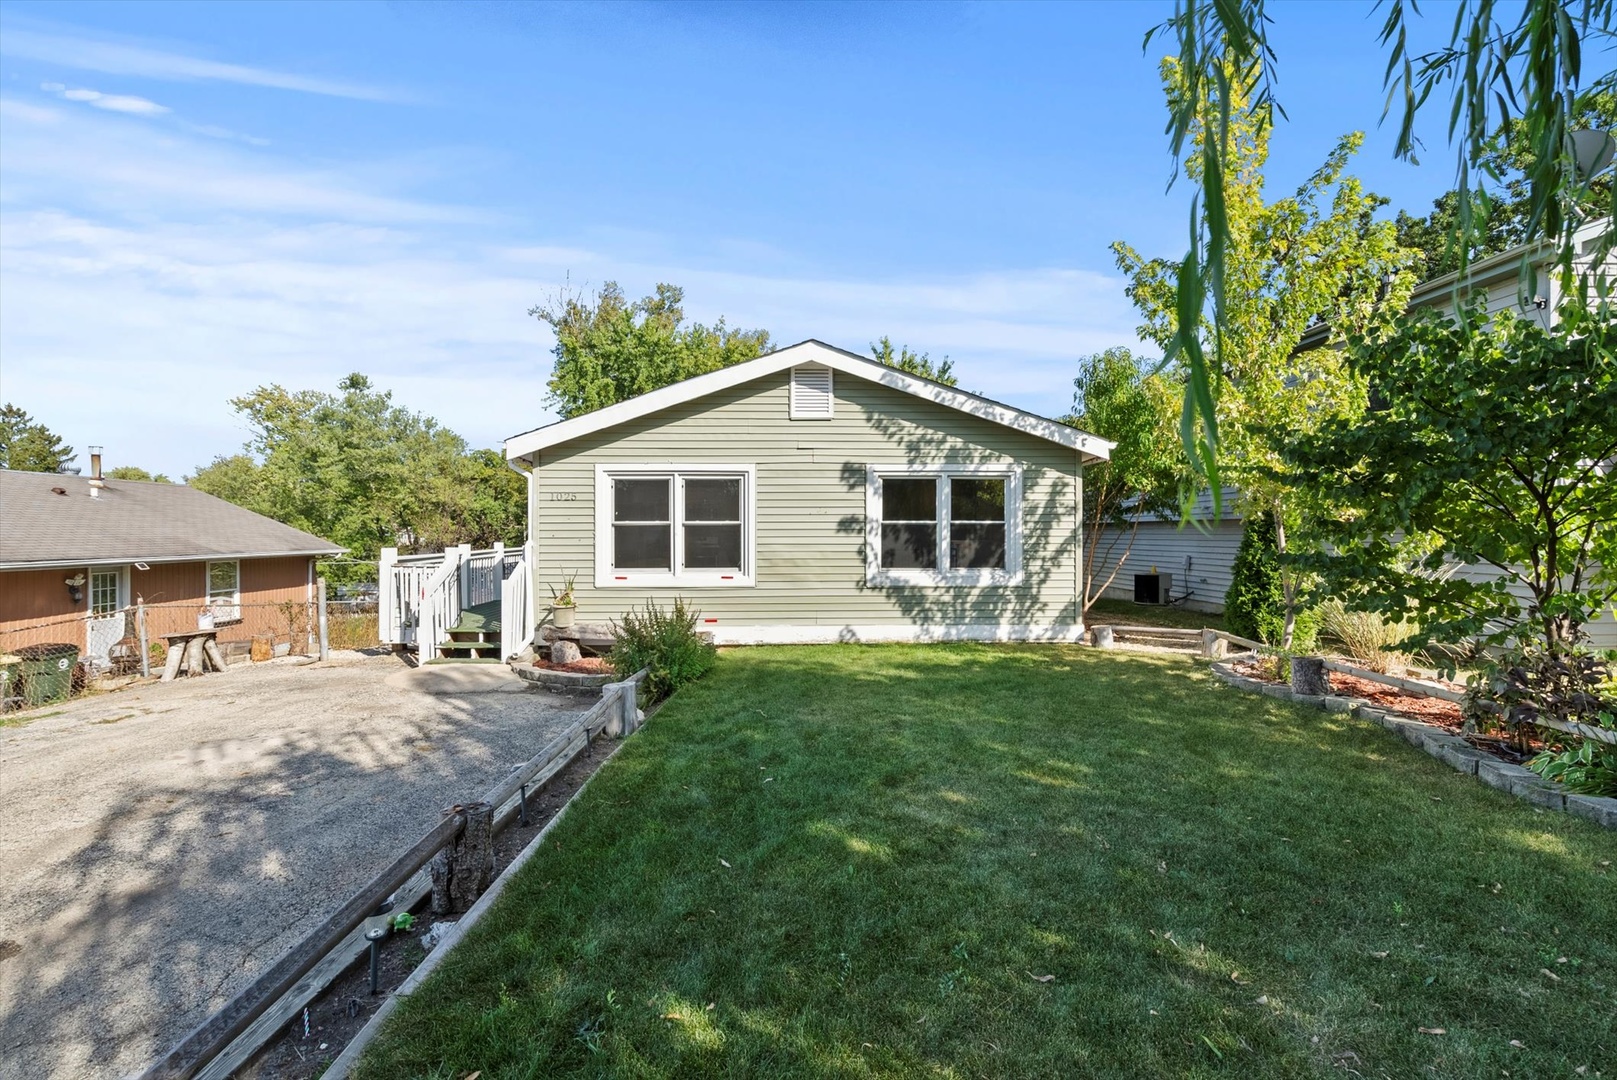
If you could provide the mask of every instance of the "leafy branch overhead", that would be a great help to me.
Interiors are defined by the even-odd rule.
[[[1443,90],[1449,99],[1447,135],[1455,150],[1457,192],[1472,193],[1478,172],[1487,178],[1501,131],[1517,158],[1526,203],[1519,235],[1526,242],[1543,239],[1553,247],[1562,282],[1587,295],[1577,244],[1573,236],[1590,215],[1590,178],[1580,175],[1570,136],[1582,96],[1617,89],[1617,72],[1609,68],[1584,79],[1583,56],[1606,56],[1617,37],[1615,0],[1528,0],[1505,10],[1489,0],[1469,0],[1456,11],[1447,46],[1418,56],[1408,50],[1408,19],[1417,10],[1409,0],[1390,0],[1379,39],[1387,52],[1387,114],[1400,111],[1398,155],[1413,159],[1420,143],[1415,124],[1421,109]],[[1160,35],[1176,42],[1179,91],[1171,97],[1167,133],[1173,155],[1194,185],[1188,251],[1177,265],[1164,352],[1187,370],[1180,436],[1194,469],[1212,489],[1216,505],[1221,493],[1219,394],[1228,386],[1232,283],[1228,274],[1234,239],[1229,180],[1241,146],[1231,127],[1243,109],[1265,127],[1285,115],[1275,94],[1278,57],[1268,41],[1271,21],[1264,0],[1176,0],[1175,15],[1146,34],[1146,47]],[[1485,224],[1475,199],[1462,196],[1455,202],[1451,240],[1463,273]],[[1609,187],[1600,207],[1608,221],[1593,244],[1595,263],[1617,244],[1617,190]]]

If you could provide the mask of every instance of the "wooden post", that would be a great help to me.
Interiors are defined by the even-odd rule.
[[[142,677],[150,678],[150,656],[146,621],[144,605],[142,596],[137,596],[137,626],[139,645],[141,652],[141,669]]]
[[[1202,629],[1202,656],[1213,659],[1222,659],[1227,655],[1228,649],[1227,642],[1212,629]]]
[[[322,574],[317,580],[318,625],[319,641],[319,660],[324,661],[329,660],[329,644],[327,610],[327,585],[326,580]]]
[[[1331,690],[1323,659],[1319,657],[1291,657],[1290,662],[1290,681],[1293,692],[1300,695],[1315,696],[1329,695]]]
[[[493,841],[493,826],[495,807],[489,802],[475,802],[465,806],[466,826],[455,846],[452,861],[451,894],[457,911],[467,911],[487,889],[494,879],[495,855]]]
[[[1092,634],[1094,645],[1100,648],[1112,648],[1114,644],[1113,628],[1109,625],[1098,625],[1092,628]]]
[[[377,593],[378,611],[378,633],[379,641],[386,644],[396,645],[402,642],[403,638],[396,625],[400,617],[396,604],[394,572],[398,556],[398,547],[383,547],[379,553]]]

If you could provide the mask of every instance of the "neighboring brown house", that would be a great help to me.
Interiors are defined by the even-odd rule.
[[[47,641],[76,645],[95,667],[105,667],[117,644],[138,632],[133,612],[138,602],[145,611],[149,640],[197,627],[199,618],[213,621],[222,644],[262,636],[279,636],[278,645],[306,632],[313,602],[316,558],[341,554],[340,546],[184,485],[0,470],[0,652]]]

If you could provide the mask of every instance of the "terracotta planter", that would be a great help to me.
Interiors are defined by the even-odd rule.
[[[554,626],[559,629],[569,628],[573,626],[576,613],[576,606],[553,606],[551,610]]]

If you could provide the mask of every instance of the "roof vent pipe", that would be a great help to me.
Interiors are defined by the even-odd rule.
[[[93,445],[89,447],[90,453],[91,475],[88,481],[90,488],[90,494],[92,498],[99,496],[100,489],[106,486],[102,476],[102,446]]]

